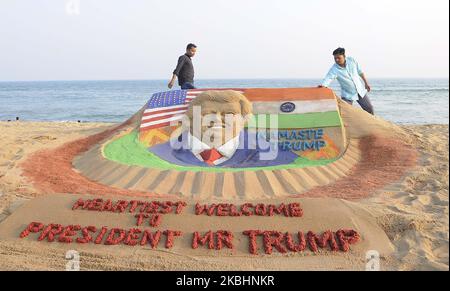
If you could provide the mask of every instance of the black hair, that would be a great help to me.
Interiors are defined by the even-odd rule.
[[[345,55],[346,51],[345,52],[345,48],[342,48],[341,47],[337,48],[337,49],[333,51],[333,54],[334,56],[339,55]]]
[[[195,44],[191,43],[190,42],[187,46],[186,50],[189,50],[193,48],[197,48],[197,46]]]

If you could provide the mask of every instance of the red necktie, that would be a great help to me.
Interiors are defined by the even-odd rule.
[[[219,159],[223,157],[217,150],[213,148],[214,149],[206,150],[200,153],[200,156],[203,158],[204,162],[211,166],[214,165],[214,162]]]

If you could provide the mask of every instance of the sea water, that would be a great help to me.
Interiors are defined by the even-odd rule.
[[[18,116],[20,120],[35,121],[69,121],[96,122],[121,122],[127,119],[142,107],[153,93],[167,90],[167,80],[130,80],[128,81],[44,81],[22,82],[0,82],[0,120],[14,120]],[[393,122],[400,124],[449,124],[449,79],[371,79],[372,91],[369,95],[374,106],[376,115]],[[224,80],[198,80],[195,85],[199,88],[257,88],[314,87],[321,83],[319,79],[228,79]],[[340,92],[339,85],[335,83],[332,88],[338,96]]]

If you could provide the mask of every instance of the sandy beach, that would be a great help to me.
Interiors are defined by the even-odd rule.
[[[421,1],[264,1],[129,1],[0,1],[0,107],[0,271],[146,271],[157,280],[176,287],[240,286],[282,288],[299,285],[298,271],[450,271],[449,247],[449,0]],[[223,15],[233,21],[217,21]]]
[[[413,167],[401,178],[366,197],[344,201],[343,208],[350,208],[360,218],[375,222],[373,228],[368,225],[368,232],[381,228],[389,238],[393,251],[390,255],[382,256],[381,265],[383,270],[449,270],[448,183],[448,125],[421,125],[419,126],[402,126],[410,141],[410,145],[417,149],[419,155],[417,165]],[[238,260],[231,255],[216,256],[205,254],[201,256],[182,249],[147,251],[143,249],[98,247],[94,248],[82,247],[81,252],[83,270],[260,270],[325,270],[334,269],[365,270],[365,258],[354,253],[342,254],[324,254],[320,256],[302,256],[284,255],[254,257],[241,254]],[[17,211],[26,202],[36,197],[52,194],[36,188],[32,181],[23,175],[22,165],[32,153],[42,150],[54,148],[75,140],[99,133],[112,126],[112,124],[100,123],[42,122],[0,122],[0,223]],[[66,264],[65,253],[71,247],[52,244],[47,245],[31,241],[6,241],[0,241],[0,270],[40,270],[44,269],[63,270]],[[321,203],[325,206],[336,204],[318,196],[308,203]],[[258,220],[254,218],[253,222],[259,224]]]

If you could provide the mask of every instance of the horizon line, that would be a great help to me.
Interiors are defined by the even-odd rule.
[[[17,82],[88,82],[109,81],[113,82],[114,81],[166,81],[169,79],[154,78],[156,79],[46,79],[24,80],[0,80],[0,83]],[[320,80],[324,77],[306,77],[301,78],[285,77],[287,78],[279,77],[273,78],[201,78],[196,81],[217,81],[221,80],[225,81],[248,80]],[[377,80],[388,80],[386,79],[395,80],[449,80],[449,76],[445,77],[371,77],[368,79]]]

